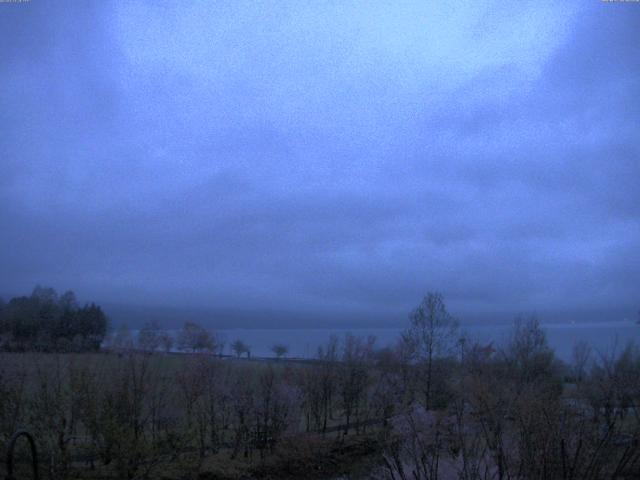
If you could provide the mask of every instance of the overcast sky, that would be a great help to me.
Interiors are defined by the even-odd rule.
[[[360,2],[56,2],[32,0],[28,3],[0,3],[0,291],[5,296],[30,292],[35,284],[74,289],[80,298],[120,304],[322,313],[348,322],[355,315],[403,319],[426,291],[441,290],[454,313],[589,310],[634,313],[640,305],[640,3],[588,1]]]

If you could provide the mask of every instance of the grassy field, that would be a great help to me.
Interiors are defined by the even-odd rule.
[[[325,433],[313,432],[305,423],[305,415],[300,409],[300,392],[296,386],[308,365],[298,362],[279,361],[267,362],[228,359],[220,360],[207,355],[86,353],[78,354],[6,353],[0,355],[1,437],[5,442],[15,429],[25,428],[36,437],[42,474],[51,478],[113,479],[118,478],[227,478],[331,478],[342,475],[364,476],[381,456],[376,428],[369,426],[367,433],[344,435],[338,408],[331,415]],[[19,469],[24,470],[27,459],[24,444],[18,449]]]

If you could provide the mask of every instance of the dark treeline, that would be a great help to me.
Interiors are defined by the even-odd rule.
[[[186,324],[179,342],[187,355],[167,354],[161,343],[162,331],[150,324],[138,342],[116,342],[107,354],[2,354],[0,365],[0,441],[21,425],[36,433],[47,478],[179,478],[183,479],[298,478],[372,478],[382,480],[587,480],[640,478],[640,349],[632,344],[617,352],[594,354],[586,344],[577,344],[571,365],[557,360],[535,316],[515,321],[510,339],[501,348],[475,343],[461,335],[440,294],[428,294],[410,316],[408,328],[393,348],[377,349],[374,338],[334,337],[318,351],[314,361],[252,361],[248,358],[220,359],[215,341],[201,327]],[[366,473],[351,470],[361,457],[368,459]]]
[[[54,289],[36,286],[30,296],[13,297],[6,305],[0,300],[0,349],[6,351],[27,351],[60,352],[98,350],[107,332],[108,320],[101,308],[93,303],[80,307],[73,292],[68,291],[59,296]]]

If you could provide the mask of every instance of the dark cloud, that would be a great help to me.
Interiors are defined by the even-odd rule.
[[[88,2],[81,4],[0,4],[0,153],[2,173],[0,177],[0,292],[21,293],[38,283],[77,290],[81,297],[119,303],[211,309],[228,319],[245,313],[251,322],[273,325],[286,316],[288,324],[330,318],[338,322],[399,321],[426,290],[441,290],[461,317],[487,318],[536,309],[551,316],[590,311],[612,316],[637,308],[640,265],[640,146],[637,133],[640,114],[640,10],[633,5],[524,2],[515,7],[499,2],[429,6],[420,4],[362,10],[348,5],[304,3],[269,7],[237,3],[204,5]]]

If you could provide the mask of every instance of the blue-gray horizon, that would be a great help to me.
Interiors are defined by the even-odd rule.
[[[640,4],[619,2],[403,2],[399,4],[340,2],[45,2],[0,3],[0,293],[28,294],[36,283],[76,291],[79,297],[112,304],[199,308],[223,312],[307,312],[310,318],[365,322],[403,317],[427,291],[441,291],[454,314],[487,318],[521,312],[597,312],[602,317],[634,316],[640,307]],[[255,314],[261,327],[277,326],[283,316]]]

